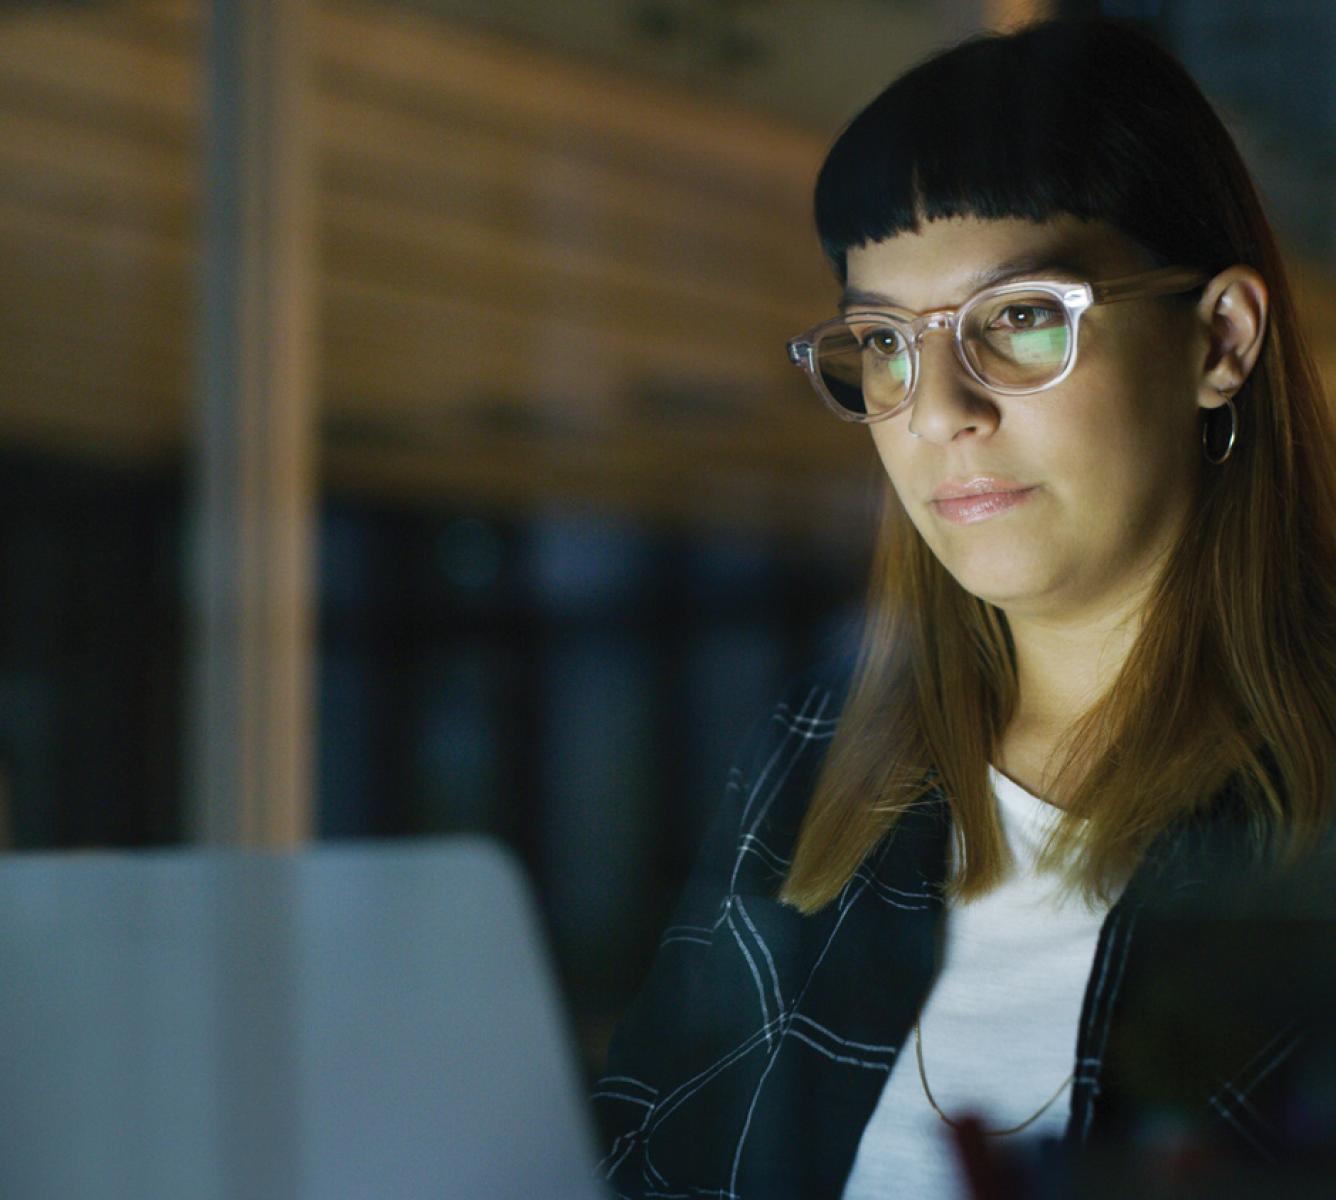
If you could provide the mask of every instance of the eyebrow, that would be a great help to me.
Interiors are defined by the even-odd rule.
[[[1042,254],[1023,255],[980,269],[963,281],[965,298],[984,288],[1015,278],[1063,278],[1077,280],[1091,277],[1089,270],[1072,260],[1046,252]],[[904,308],[902,304],[887,294],[845,286],[839,301],[839,307],[844,310],[859,306]]]

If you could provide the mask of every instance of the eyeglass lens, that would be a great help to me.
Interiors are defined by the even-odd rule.
[[[1046,291],[980,298],[962,313],[961,344],[970,367],[985,384],[1003,389],[1035,390],[1057,379],[1066,368],[1075,341],[1070,316],[1061,301]],[[854,313],[846,320],[829,327],[814,347],[816,375],[830,399],[854,416],[879,416],[902,408],[909,394],[913,361],[908,326],[871,313]]]

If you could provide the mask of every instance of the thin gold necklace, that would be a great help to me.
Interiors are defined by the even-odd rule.
[[[961,1128],[938,1105],[929,1087],[924,1064],[920,1023],[916,1019],[914,1027],[917,1063],[923,1089],[931,1106],[941,1119],[955,1130]],[[1046,1111],[1057,1099],[1074,1078],[1074,1069],[1048,1100],[1037,1111],[1024,1121],[1010,1128],[998,1130],[983,1129],[984,1136],[1004,1136],[1017,1133],[1025,1129]]]

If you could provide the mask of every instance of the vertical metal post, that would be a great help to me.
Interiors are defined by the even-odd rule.
[[[191,535],[192,711],[189,794],[194,837],[208,843],[263,846],[295,845],[312,835],[313,751],[313,313],[311,144],[307,78],[308,0],[212,0],[209,32],[203,282],[197,462]]]

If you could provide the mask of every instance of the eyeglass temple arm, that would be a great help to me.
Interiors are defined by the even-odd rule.
[[[1132,276],[1091,284],[1091,290],[1094,303],[1109,303],[1137,298],[1186,292],[1205,283],[1211,276],[1192,268],[1166,267]]]

